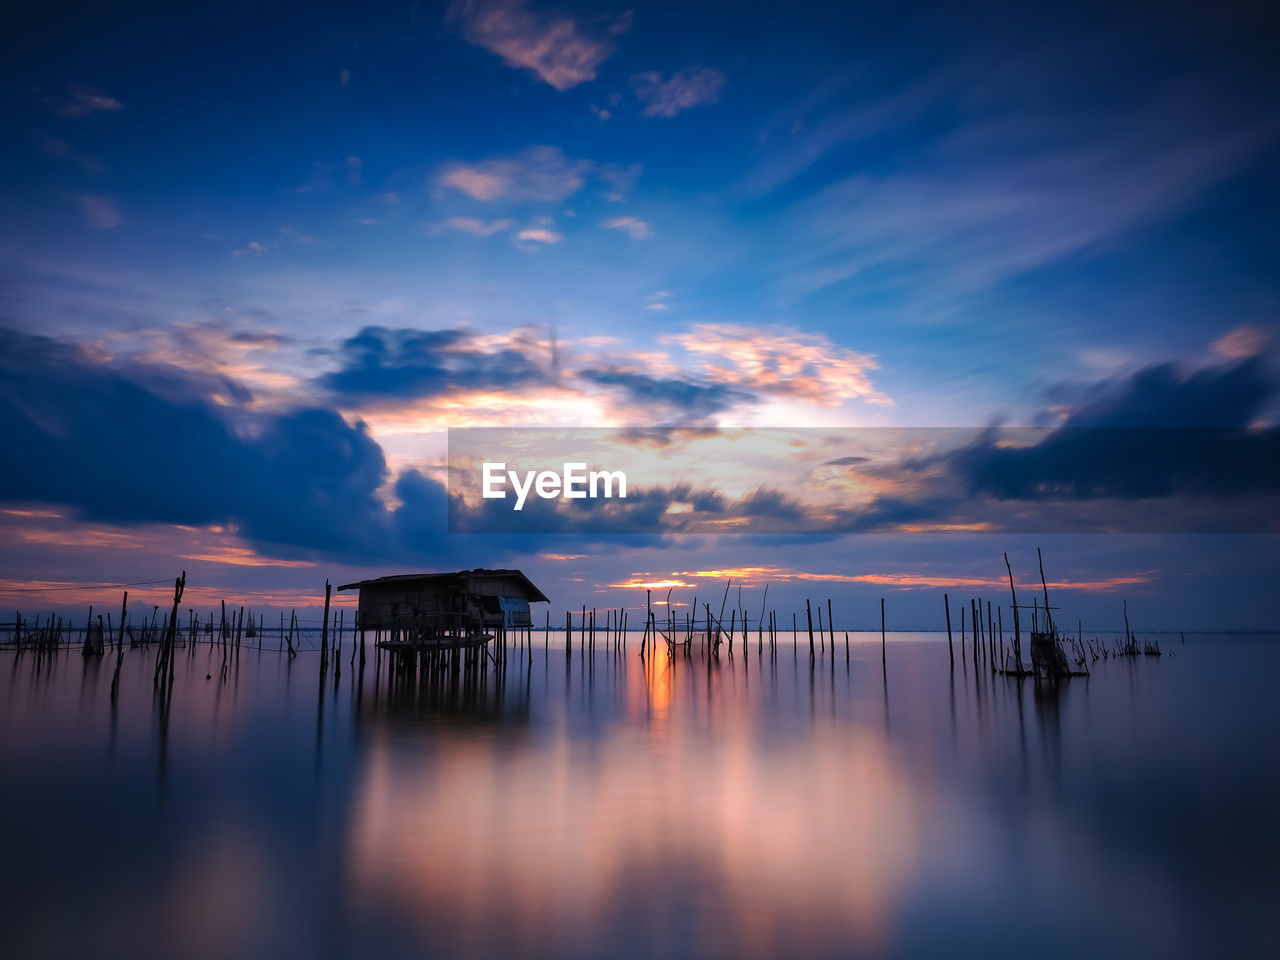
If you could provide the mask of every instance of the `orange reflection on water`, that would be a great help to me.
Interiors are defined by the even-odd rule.
[[[496,736],[441,731],[413,742],[378,729],[359,777],[348,838],[350,896],[356,909],[391,912],[435,938],[442,928],[471,942],[520,951],[565,936],[601,936],[622,918],[653,908],[643,924],[668,922],[672,899],[697,914],[695,936],[707,939],[701,952],[764,957],[811,941],[873,950],[887,938],[894,904],[918,870],[925,846],[915,829],[930,809],[921,792],[893,763],[880,733],[815,721],[802,750],[792,750],[759,729],[768,710],[755,711],[729,680],[692,674],[704,668],[679,659],[673,669],[663,650],[640,670],[626,670],[626,719],[587,739],[557,734],[521,739],[515,747]]]

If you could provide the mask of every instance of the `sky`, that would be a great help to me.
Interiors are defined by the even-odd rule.
[[[0,605],[35,611],[114,602],[114,584],[164,581],[187,569],[191,604],[314,605],[325,584],[405,571],[515,565],[552,597],[552,608],[643,606],[645,583],[685,606],[735,580],[753,610],[764,590],[782,611],[831,596],[841,628],[876,627],[881,595],[902,628],[940,628],[942,596],[1004,598],[1004,551],[1023,587],[1038,581],[1037,545],[1061,605],[1101,631],[1119,625],[1123,601],[1151,629],[1268,627],[1280,479],[1274,347],[1280,276],[1276,16],[1265,4],[887,5],[700,3],[625,5],[474,0],[439,4],[41,5],[4,11],[0,207],[0,409],[8,449],[0,476]],[[737,535],[581,523],[497,533],[449,533],[445,431],[465,427],[604,428],[635,452],[653,428],[828,431],[987,427],[996,423],[1041,430],[1026,450],[967,432],[945,453],[868,465],[842,447],[819,463],[840,468],[838,518],[815,534],[809,484],[782,470],[787,454],[760,453],[727,516],[808,519],[804,529],[764,524]],[[689,499],[675,468],[648,476],[648,507]],[[694,445],[682,465],[710,464]],[[1164,525],[1133,521],[1160,509]]]

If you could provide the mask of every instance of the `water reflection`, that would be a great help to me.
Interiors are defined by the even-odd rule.
[[[172,690],[153,690],[150,652],[127,650],[117,699],[95,657],[6,655],[9,678],[0,713],[0,766],[11,789],[0,792],[0,822],[12,825],[0,887],[0,950],[7,956],[110,952],[116,943],[141,956],[302,955],[807,956],[981,954],[1272,955],[1278,940],[1268,907],[1280,891],[1271,811],[1280,799],[1276,717],[1265,675],[1280,662],[1280,646],[1212,641],[1180,647],[1176,662],[1114,661],[1061,685],[995,676],[961,658],[954,669],[937,639],[892,643],[882,664],[878,635],[814,660],[750,645],[732,658],[628,652],[515,648],[475,669],[389,676],[376,658],[319,676],[317,659],[254,651],[228,657],[203,646],[181,652]],[[67,886],[92,891],[67,924]]]

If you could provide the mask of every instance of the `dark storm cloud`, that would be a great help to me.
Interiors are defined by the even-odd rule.
[[[389,511],[378,493],[389,477],[383,452],[361,424],[349,425],[336,411],[315,407],[263,414],[246,406],[250,392],[223,377],[190,373],[165,364],[116,364],[76,346],[0,327],[0,417],[7,426],[10,457],[0,475],[0,502],[40,502],[72,507],[80,519],[124,524],[232,525],[258,551],[268,556],[317,557],[359,564],[442,562],[477,566],[492,561],[494,553],[527,553],[545,546],[545,540],[515,527],[508,536],[448,536],[446,487],[415,470],[404,471],[392,483],[397,506]],[[715,509],[715,494],[680,489],[628,498],[625,515],[600,514],[593,523],[561,517],[553,531],[566,534],[560,546],[586,549],[609,533],[623,533],[655,523],[676,495],[688,495],[704,509]],[[660,546],[659,536],[630,540]]]
[[[249,395],[240,387],[228,391],[221,377],[193,376],[165,364],[114,366],[75,347],[0,327],[0,417],[6,425],[12,457],[9,468],[0,472],[0,500],[53,502],[73,506],[87,519],[118,523],[236,524],[249,541],[285,544],[305,549],[349,550],[384,523],[384,509],[375,494],[387,471],[381,450],[360,426],[351,427],[333,410],[306,409],[271,415],[254,415],[213,403],[214,394],[243,402]]]
[[[617,390],[627,399],[643,408],[641,413],[646,416],[660,415],[667,411],[678,412],[682,417],[695,420],[702,419],[740,404],[754,402],[755,398],[752,394],[721,383],[702,383],[680,378],[662,378],[614,367],[577,370],[577,376],[592,383]]]
[[[512,346],[492,349],[481,343],[473,332],[463,329],[430,330],[396,329],[370,326],[344,341],[337,350],[340,368],[319,378],[320,385],[345,401],[357,405],[377,403],[382,400],[437,396],[457,389],[519,389],[549,382],[549,375],[536,357],[537,345],[514,340]]]
[[[1280,493],[1280,429],[1251,426],[1272,393],[1273,383],[1261,357],[1240,363],[1184,375],[1170,363],[1144,369],[1121,384],[1101,386],[1101,398],[1082,407],[1035,445],[1023,447],[1000,445],[998,430],[945,457],[948,468],[969,494],[985,494],[1001,499],[1137,499],[1173,497],[1227,497]]]

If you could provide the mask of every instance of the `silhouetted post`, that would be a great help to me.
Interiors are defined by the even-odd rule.
[[[806,609],[808,624],[808,632],[811,663],[815,660],[815,654],[812,615],[810,605],[810,601],[806,598]]]
[[[998,631],[999,635],[999,652],[1001,669],[1004,669],[1007,663],[1005,653],[1005,649],[1003,637],[1002,614],[1002,608],[998,607],[996,609]]]
[[[995,668],[996,644],[995,638],[994,621],[991,602],[987,600],[987,625],[988,629],[987,633],[989,654],[989,658],[992,664],[993,672]]]
[[[328,579],[326,579],[325,588],[325,598],[322,625],[321,650],[321,672],[323,673],[327,666],[328,648],[328,626],[331,592],[331,585]]]
[[[1043,561],[1040,549],[1041,548],[1037,547],[1037,553],[1042,584],[1045,607],[1045,613],[1050,635],[1056,638],[1056,632],[1053,625],[1052,614],[1050,613],[1049,602],[1043,567]]]
[[[122,647],[125,633],[125,627],[127,608],[128,591],[126,589],[123,594],[120,622],[121,625],[117,644],[117,648]]]
[[[882,639],[882,666],[886,665],[887,661],[886,657],[885,628],[885,600],[882,596],[881,601]]]
[[[92,623],[92,614],[93,608],[90,604],[86,622],[84,636],[82,644],[82,655],[87,656],[91,654],[92,647],[91,643]]]
[[[951,668],[954,669],[954,653],[952,639],[952,630],[949,609],[949,600],[948,595],[944,592],[944,608],[946,616],[946,623],[950,663]]]
[[[980,626],[976,599],[971,598],[970,617],[974,634],[974,644],[972,650],[972,654],[973,664],[976,672],[979,666],[980,639],[979,632]]]
[[[1014,638],[1013,651],[1018,663],[1018,669],[1021,674],[1020,633],[1020,616],[1016,601],[1016,592],[1010,564],[1006,552],[1004,556],[1010,584],[1014,622]]]
[[[835,647],[834,638],[834,622],[832,612],[832,606],[831,599],[827,597],[828,615],[827,624],[828,630],[832,639],[833,655],[834,660]]]

